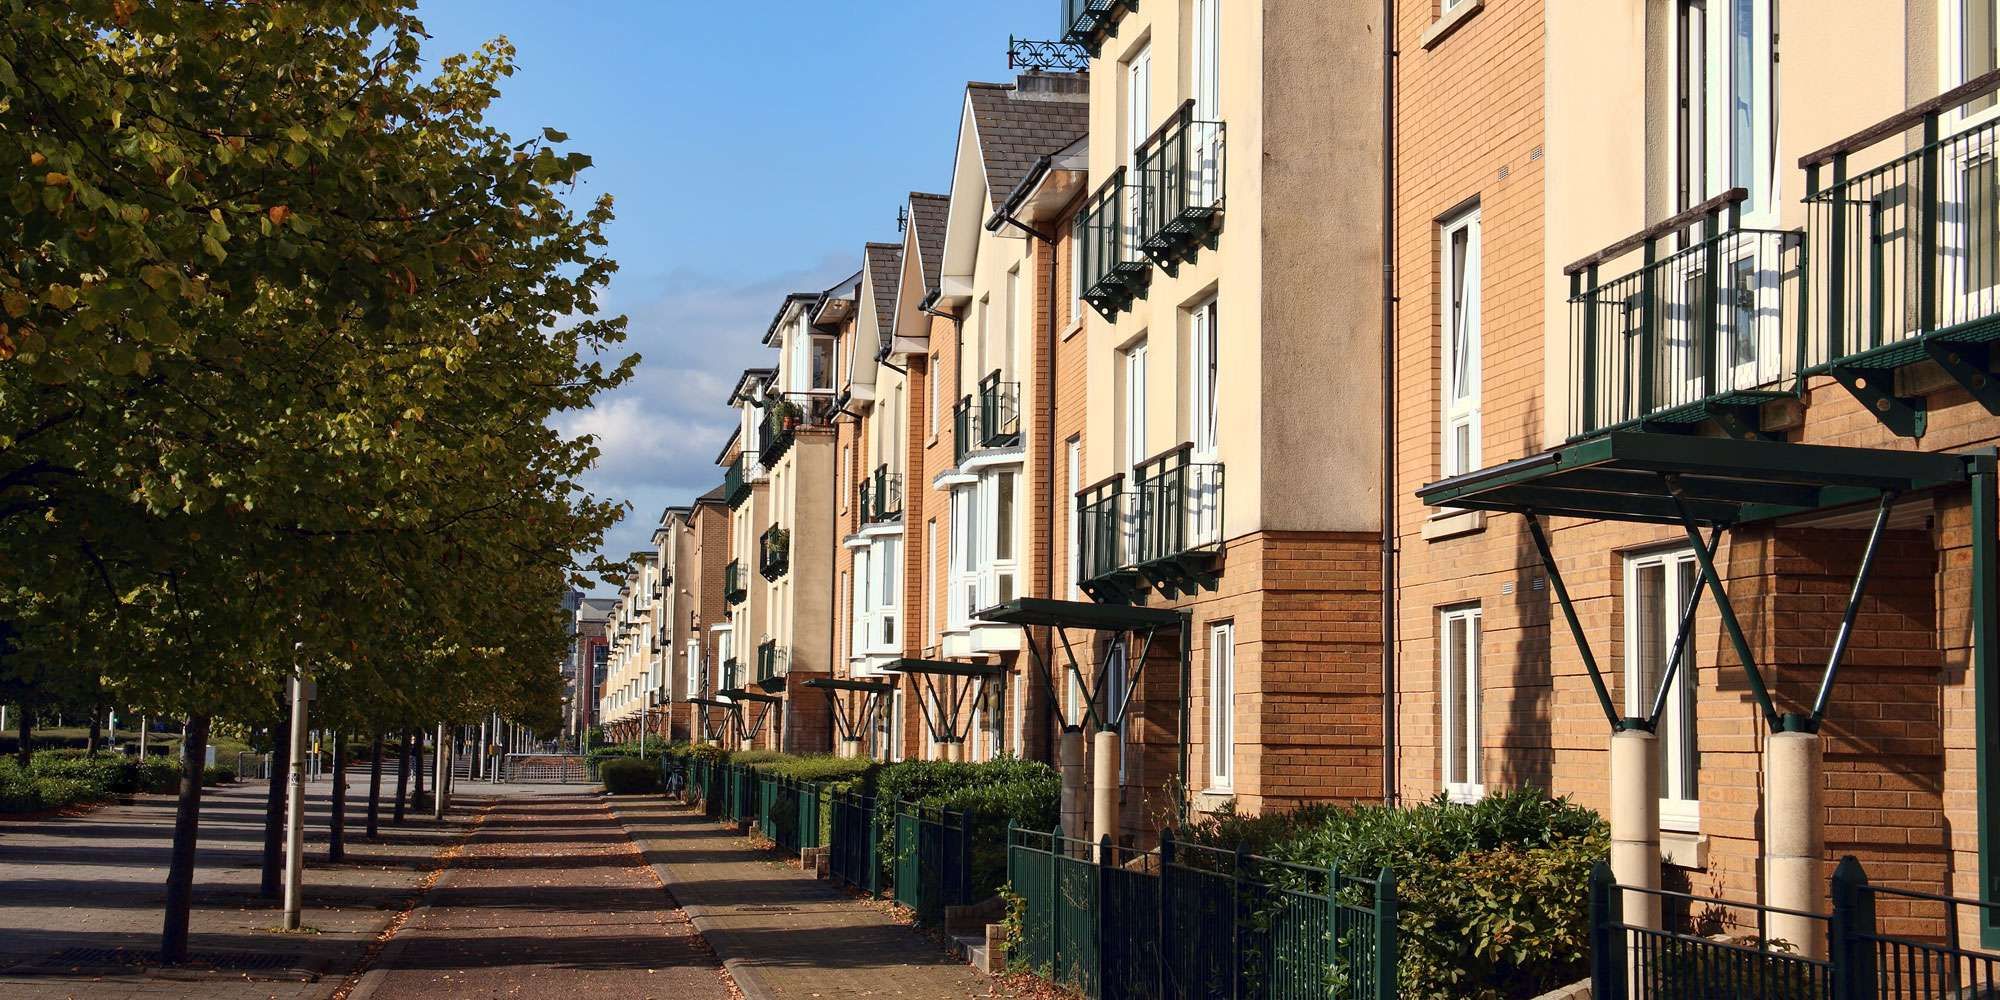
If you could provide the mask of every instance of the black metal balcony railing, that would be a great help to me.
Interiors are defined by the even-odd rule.
[[[1195,120],[1195,101],[1188,100],[1133,152],[1139,197],[1132,209],[1138,249],[1172,276],[1181,263],[1193,261],[1203,246],[1214,249],[1222,226],[1225,179],[1225,132],[1223,122]]]
[[[740,560],[732,560],[724,567],[724,582],[723,586],[725,601],[729,604],[738,604],[747,599],[747,582],[743,576]]]
[[[978,421],[974,396],[967,395],[960,398],[953,408],[954,464],[962,464],[966,457],[977,448]]]
[[[1144,582],[1136,570],[1132,556],[1135,537],[1128,514],[1133,498],[1124,492],[1124,475],[1118,474],[1080,491],[1076,498],[1078,561],[1078,587],[1098,603],[1129,604],[1144,598]]]
[[[2000,90],[2000,71],[1987,74],[1801,159],[1806,171],[1813,307],[1821,319],[1805,347],[1807,373],[1832,375],[1898,434],[1920,436],[1925,428],[1924,399],[1896,396],[1896,368],[1931,360],[1991,412],[2000,415],[2000,384],[1992,376],[1993,345],[2000,340],[2000,155],[2000,119],[1960,113],[1958,109]],[[1881,164],[1849,176],[1850,156]]]
[[[978,388],[979,446],[983,448],[1012,447],[1020,443],[1019,396],[1019,382],[1001,381],[1001,371],[994,370],[981,379]]]
[[[759,574],[768,581],[774,581],[783,577],[789,570],[789,530],[774,525],[766,530],[759,538]]]
[[[1068,73],[1087,70],[1090,54],[1079,45],[1068,41],[1034,40],[1010,36],[1008,62],[1010,69],[1031,72],[1051,72]]]
[[[759,455],[761,463],[768,468],[773,465],[791,448],[800,427],[823,426],[831,419],[834,394],[827,392],[797,392],[768,395],[762,404],[764,416],[761,422],[762,446]]]
[[[767,639],[758,646],[754,683],[768,692],[783,687],[785,671],[786,658],[774,639]]]
[[[1194,461],[1192,443],[1185,443],[1139,463],[1134,470],[1133,560],[1140,575],[1169,598],[1204,588],[1215,589],[1223,548],[1224,469],[1221,463]]]
[[[737,659],[732,656],[723,660],[721,671],[721,684],[717,691],[730,691],[739,689],[738,678],[739,663]]]
[[[1081,208],[1072,226],[1082,299],[1108,319],[1113,319],[1138,299],[1144,298],[1151,279],[1151,267],[1131,237],[1131,220],[1127,202],[1126,172],[1121,166],[1108,178]]]
[[[1125,14],[1137,9],[1139,0],[1063,0],[1061,32],[1063,40],[1080,46],[1092,56],[1098,55],[1105,40],[1116,35],[1118,20]]]
[[[1802,233],[1724,227],[1725,213],[1732,224],[1742,193],[1739,189],[1570,266],[1571,370],[1569,433],[1575,438],[1638,423],[1664,428],[1692,426],[1710,420],[1735,437],[1761,435],[1761,406],[1771,400],[1796,395],[1805,312]],[[1631,257],[1636,250],[1643,257],[1630,272],[1608,280],[1598,276],[1604,262]],[[1661,244],[1678,236],[1687,240],[1685,248],[1660,256]]]
[[[724,488],[725,500],[731,509],[737,508],[751,496],[751,485],[747,472],[748,456],[740,455],[725,468],[724,477]]]
[[[859,485],[859,506],[863,524],[876,524],[900,520],[903,512],[903,502],[902,498],[903,478],[901,474],[889,472],[886,464],[877,467],[871,476],[864,478]]]

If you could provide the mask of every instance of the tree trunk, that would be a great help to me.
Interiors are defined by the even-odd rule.
[[[371,840],[378,839],[380,798],[382,778],[380,760],[383,750],[383,739],[378,731],[373,734],[371,748],[370,784],[366,826],[366,836]]]
[[[19,707],[18,728],[17,732],[18,738],[17,756],[19,765],[24,769],[30,765],[33,710],[32,703],[24,697]]]
[[[286,807],[287,781],[291,758],[288,722],[273,726],[271,731],[273,744],[268,788],[259,896],[265,898],[278,898],[282,895],[284,814]]]
[[[344,859],[345,810],[347,795],[347,765],[346,734],[344,729],[335,732],[333,739],[333,784],[330,817],[328,856],[330,862],[338,863]]]
[[[414,778],[413,793],[413,800],[421,800],[425,792],[425,766],[424,768],[426,734],[419,730],[415,737],[414,752],[412,768]]]
[[[392,822],[398,825],[404,824],[408,799],[408,781],[411,769],[411,745],[412,737],[409,731],[404,730],[399,757],[399,768]]]
[[[162,961],[171,964],[185,962],[188,957],[189,925],[203,775],[210,719],[207,715],[196,715],[189,719],[173,837],[161,945]]]

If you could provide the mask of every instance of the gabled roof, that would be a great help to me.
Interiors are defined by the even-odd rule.
[[[910,240],[916,245],[925,285],[923,292],[927,294],[937,289],[940,281],[949,204],[949,195],[912,192],[909,199],[909,224]]]
[[[794,308],[810,308],[822,298],[821,292],[799,291],[788,294],[774,316],[765,333],[762,342],[764,346],[774,346],[780,327]]]
[[[1056,152],[1088,133],[1090,107],[1086,98],[1057,93],[1027,97],[1016,84],[970,83],[967,92],[972,124],[976,132],[991,204],[999,207],[1041,158]]]
[[[892,335],[895,313],[897,307],[902,249],[901,245],[886,243],[868,243],[864,249],[864,270],[872,297],[878,335],[885,339]]]
[[[835,327],[848,319],[859,298],[861,284],[865,279],[865,269],[854,273],[818,295],[809,314],[809,322],[816,327]]]
[[[725,504],[726,495],[724,486],[717,485],[695,499],[694,506],[721,506]]]
[[[727,403],[733,406],[750,395],[752,391],[767,384],[777,375],[776,368],[751,368],[743,371],[728,398]]]

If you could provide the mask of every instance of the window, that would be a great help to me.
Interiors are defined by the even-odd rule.
[[[1005,290],[1003,339],[996,362],[990,370],[996,369],[1004,372],[1003,378],[1013,379],[1018,369],[1016,362],[1017,328],[1024,311],[1020,302],[1021,274],[1017,265],[1007,273]]]
[[[1100,720],[1106,722],[1117,718],[1120,723],[1118,731],[1119,761],[1118,775],[1120,784],[1125,782],[1129,757],[1126,720],[1120,717],[1120,709],[1125,699],[1127,676],[1127,648],[1122,638],[1114,638],[1106,648],[1104,676],[1099,686],[1102,699],[1098,707],[1101,713]]]
[[[897,537],[886,537],[871,552],[877,575],[875,590],[878,602],[871,627],[874,651],[894,653],[898,644],[898,625],[902,574],[901,539]]]
[[[1210,762],[1209,781],[1210,789],[1225,790],[1233,788],[1233,752],[1235,743],[1234,718],[1235,674],[1233,621],[1212,625],[1209,634],[1209,698],[1210,704],[1208,742]]]
[[[1081,601],[1080,576],[1080,554],[1082,546],[1081,519],[1078,515],[1074,498],[1081,486],[1081,440],[1072,436],[1067,442],[1066,489],[1053,499],[1068,524],[1068,575],[1069,587],[1074,598]]]
[[[832,390],[835,379],[835,341],[832,337],[815,336],[810,338],[810,380],[809,388],[813,390]]]
[[[1142,341],[1123,351],[1122,366],[1122,435],[1124,446],[1124,466],[1136,466],[1147,457],[1146,444],[1146,344]]]
[[[1135,183],[1141,175],[1137,168],[1136,151],[1151,132],[1150,100],[1151,54],[1149,45],[1133,55],[1124,67],[1126,131],[1126,140],[1122,160],[1131,169],[1128,183]],[[1127,260],[1136,259],[1143,236],[1145,203],[1143,198],[1127,196],[1126,230],[1123,249]]]
[[[934,353],[930,356],[925,374],[926,388],[926,403],[929,434],[933,440],[937,437],[939,429],[938,382],[941,376],[939,369],[939,356]]]
[[[1633,717],[1649,717],[1666,672],[1681,621],[1700,575],[1691,549],[1627,558],[1625,568],[1626,713]],[[1660,818],[1663,827],[1691,831],[1698,829],[1699,753],[1696,731],[1697,686],[1685,648],[1671,679],[1656,727],[1661,764]]]
[[[852,458],[852,447],[844,444],[841,448],[837,472],[837,499],[840,509],[845,510],[849,501],[848,477]]]
[[[925,611],[921,634],[927,641],[938,624],[936,612],[936,587],[933,572],[927,571],[923,573],[925,583]],[[923,559],[927,565],[935,566],[937,548],[936,544],[937,522],[933,517],[926,522],[924,542]]]
[[[1443,444],[1441,470],[1445,476],[1460,475],[1480,467],[1480,263],[1481,257],[1479,212],[1476,208],[1446,223],[1441,231],[1444,284],[1442,307],[1444,355],[1442,405]]]
[[[1212,122],[1222,120],[1219,104],[1220,15],[1221,0],[1194,0],[1192,21],[1191,60],[1193,84],[1194,120]]]
[[[1956,77],[1947,76],[1944,89],[1976,78],[2000,66],[2000,34],[1996,34],[1996,21],[2000,21],[1997,0],[1955,0],[1956,14]],[[1962,111],[1968,116],[1994,108],[1997,95],[1989,93],[1967,104]]]
[[[1473,801],[1483,796],[1480,676],[1479,672],[1481,610],[1476,607],[1452,609],[1441,614],[1439,660],[1441,668],[1440,696],[1443,727],[1441,745],[1443,782],[1447,795],[1458,801]]]
[[[980,570],[978,591],[971,599],[970,610],[974,611],[1012,600],[1015,595],[1018,564],[1018,470],[1011,468],[995,469],[983,476],[978,488],[983,495],[976,508],[990,515],[991,521],[980,526],[982,552],[973,564],[965,567],[967,571]]]
[[[868,637],[867,622],[872,604],[870,593],[871,575],[868,549],[856,550],[851,589],[852,626],[850,639],[854,655],[859,656],[865,655],[868,649]]]
[[[1678,194],[1683,209],[1729,189],[1742,186],[1748,193],[1745,215],[1767,215],[1775,209],[1772,135],[1775,109],[1773,78],[1774,49],[1771,0],[1680,0],[1676,30]]]
[[[1017,756],[1023,755],[1026,744],[1025,733],[1028,671],[1024,668],[1014,670],[1012,678],[1011,735],[1007,745],[1011,752]]]
[[[1189,430],[1195,456],[1212,460],[1217,453],[1217,379],[1219,354],[1217,336],[1217,303],[1212,298],[1188,312],[1189,360],[1190,377],[1189,398],[1190,415]]]

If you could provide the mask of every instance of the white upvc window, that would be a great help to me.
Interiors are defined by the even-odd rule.
[[[1479,469],[1481,445],[1481,327],[1480,292],[1481,250],[1479,209],[1475,208],[1452,219],[1441,227],[1443,274],[1441,310],[1443,322],[1442,341],[1444,346],[1441,425],[1443,429],[1441,472],[1448,477]]]
[[[1122,351],[1122,435],[1124,447],[1123,463],[1128,469],[1139,464],[1148,456],[1146,434],[1146,343],[1141,341]]]
[[[1003,342],[1000,347],[994,368],[1001,371],[1003,380],[1013,380],[1018,372],[1016,351],[1019,342],[1018,327],[1025,310],[1021,301],[1021,268],[1017,265],[1007,272],[1005,286]]]
[[[1028,670],[1023,666],[1013,672],[1011,680],[1012,689],[1011,706],[1011,734],[1008,744],[1008,749],[1017,756],[1023,755],[1026,744],[1025,734],[1027,697]]]
[[[1481,719],[1480,638],[1482,614],[1478,606],[1449,609],[1440,613],[1439,651],[1442,728],[1442,777],[1446,794],[1455,801],[1469,802],[1484,797]]]
[[[876,577],[873,589],[877,602],[871,614],[870,633],[872,651],[883,653],[894,653],[898,646],[898,627],[902,577],[901,538],[892,536],[884,538],[871,548],[870,554]]]
[[[951,490],[951,518],[948,561],[950,587],[947,612],[950,630],[960,630],[967,627],[972,606],[976,603],[979,572],[977,534],[977,489],[961,487]]]
[[[920,637],[926,644],[939,624],[936,609],[936,599],[937,589],[935,568],[937,552],[937,520],[933,518],[926,521],[923,553],[922,558],[926,570],[922,573],[925,595],[925,610]]]
[[[1624,626],[1626,715],[1637,718],[1651,717],[1682,618],[1700,575],[1692,549],[1683,549],[1628,557],[1625,562]],[[1663,828],[1693,832],[1699,828],[1699,751],[1696,726],[1698,685],[1687,653],[1693,644],[1690,637],[1668,686],[1655,731],[1661,764],[1660,822]]]
[[[1136,159],[1136,150],[1151,133],[1152,125],[1150,106],[1152,54],[1148,45],[1139,49],[1123,66],[1126,143],[1119,160],[1128,167],[1127,191],[1136,191],[1140,185]],[[1138,248],[1142,238],[1144,199],[1127,195],[1126,230],[1121,253],[1127,261],[1140,259]]]
[[[1217,327],[1217,300],[1211,298],[1189,310],[1187,315],[1189,384],[1189,430],[1195,458],[1213,461],[1218,451],[1218,380],[1219,346]]]
[[[1106,650],[1104,675],[1100,683],[1101,701],[1098,707],[1101,721],[1119,720],[1118,732],[1119,758],[1118,778],[1121,785],[1125,782],[1129,757],[1129,719],[1120,716],[1120,709],[1126,698],[1126,684],[1128,675],[1127,646],[1123,637],[1112,639]]]
[[[1749,194],[1742,208],[1745,218],[1763,224],[1775,223],[1776,212],[1773,126],[1775,122],[1775,31],[1771,0],[1680,0],[1676,30],[1677,119],[1678,197],[1684,209],[1737,186]]]
[[[1212,625],[1209,632],[1209,723],[1208,742],[1210,763],[1209,770],[1209,786],[1215,790],[1233,789],[1233,759],[1235,743],[1235,642],[1233,621]]]
[[[925,371],[927,420],[929,434],[932,439],[936,438],[939,432],[940,411],[939,402],[939,384],[943,374],[939,369],[939,355],[932,353]]]
[[[865,655],[867,646],[865,583],[857,588],[856,579],[865,580],[867,576],[868,556],[866,550],[858,550],[854,553],[853,576],[842,573],[842,584],[850,611],[850,655],[854,657]]]
[[[845,511],[853,497],[848,483],[850,467],[852,460],[852,446],[842,444],[837,471],[837,501],[838,509]],[[859,474],[865,478],[867,473],[863,472]]]
[[[977,588],[970,598],[970,611],[976,611],[1012,600],[1016,595],[1019,560],[1019,470],[1010,467],[991,470],[980,477],[977,509],[984,519],[979,531],[981,553],[977,561],[965,569],[977,573]]]
[[[810,381],[807,387],[812,390],[825,391],[833,389],[835,382],[835,341],[833,337],[819,336],[809,337],[810,351],[808,362],[810,367]]]
[[[1077,513],[1076,495],[1081,485],[1081,440],[1072,437],[1067,443],[1066,468],[1066,487],[1054,500],[1061,512],[1061,522],[1067,524],[1068,588],[1073,598],[1080,601],[1083,597],[1080,585],[1080,553],[1082,546],[1081,519]]]
[[[700,662],[700,644],[698,639],[689,639],[685,651],[686,691],[687,697],[701,697],[706,693],[701,683]]]

